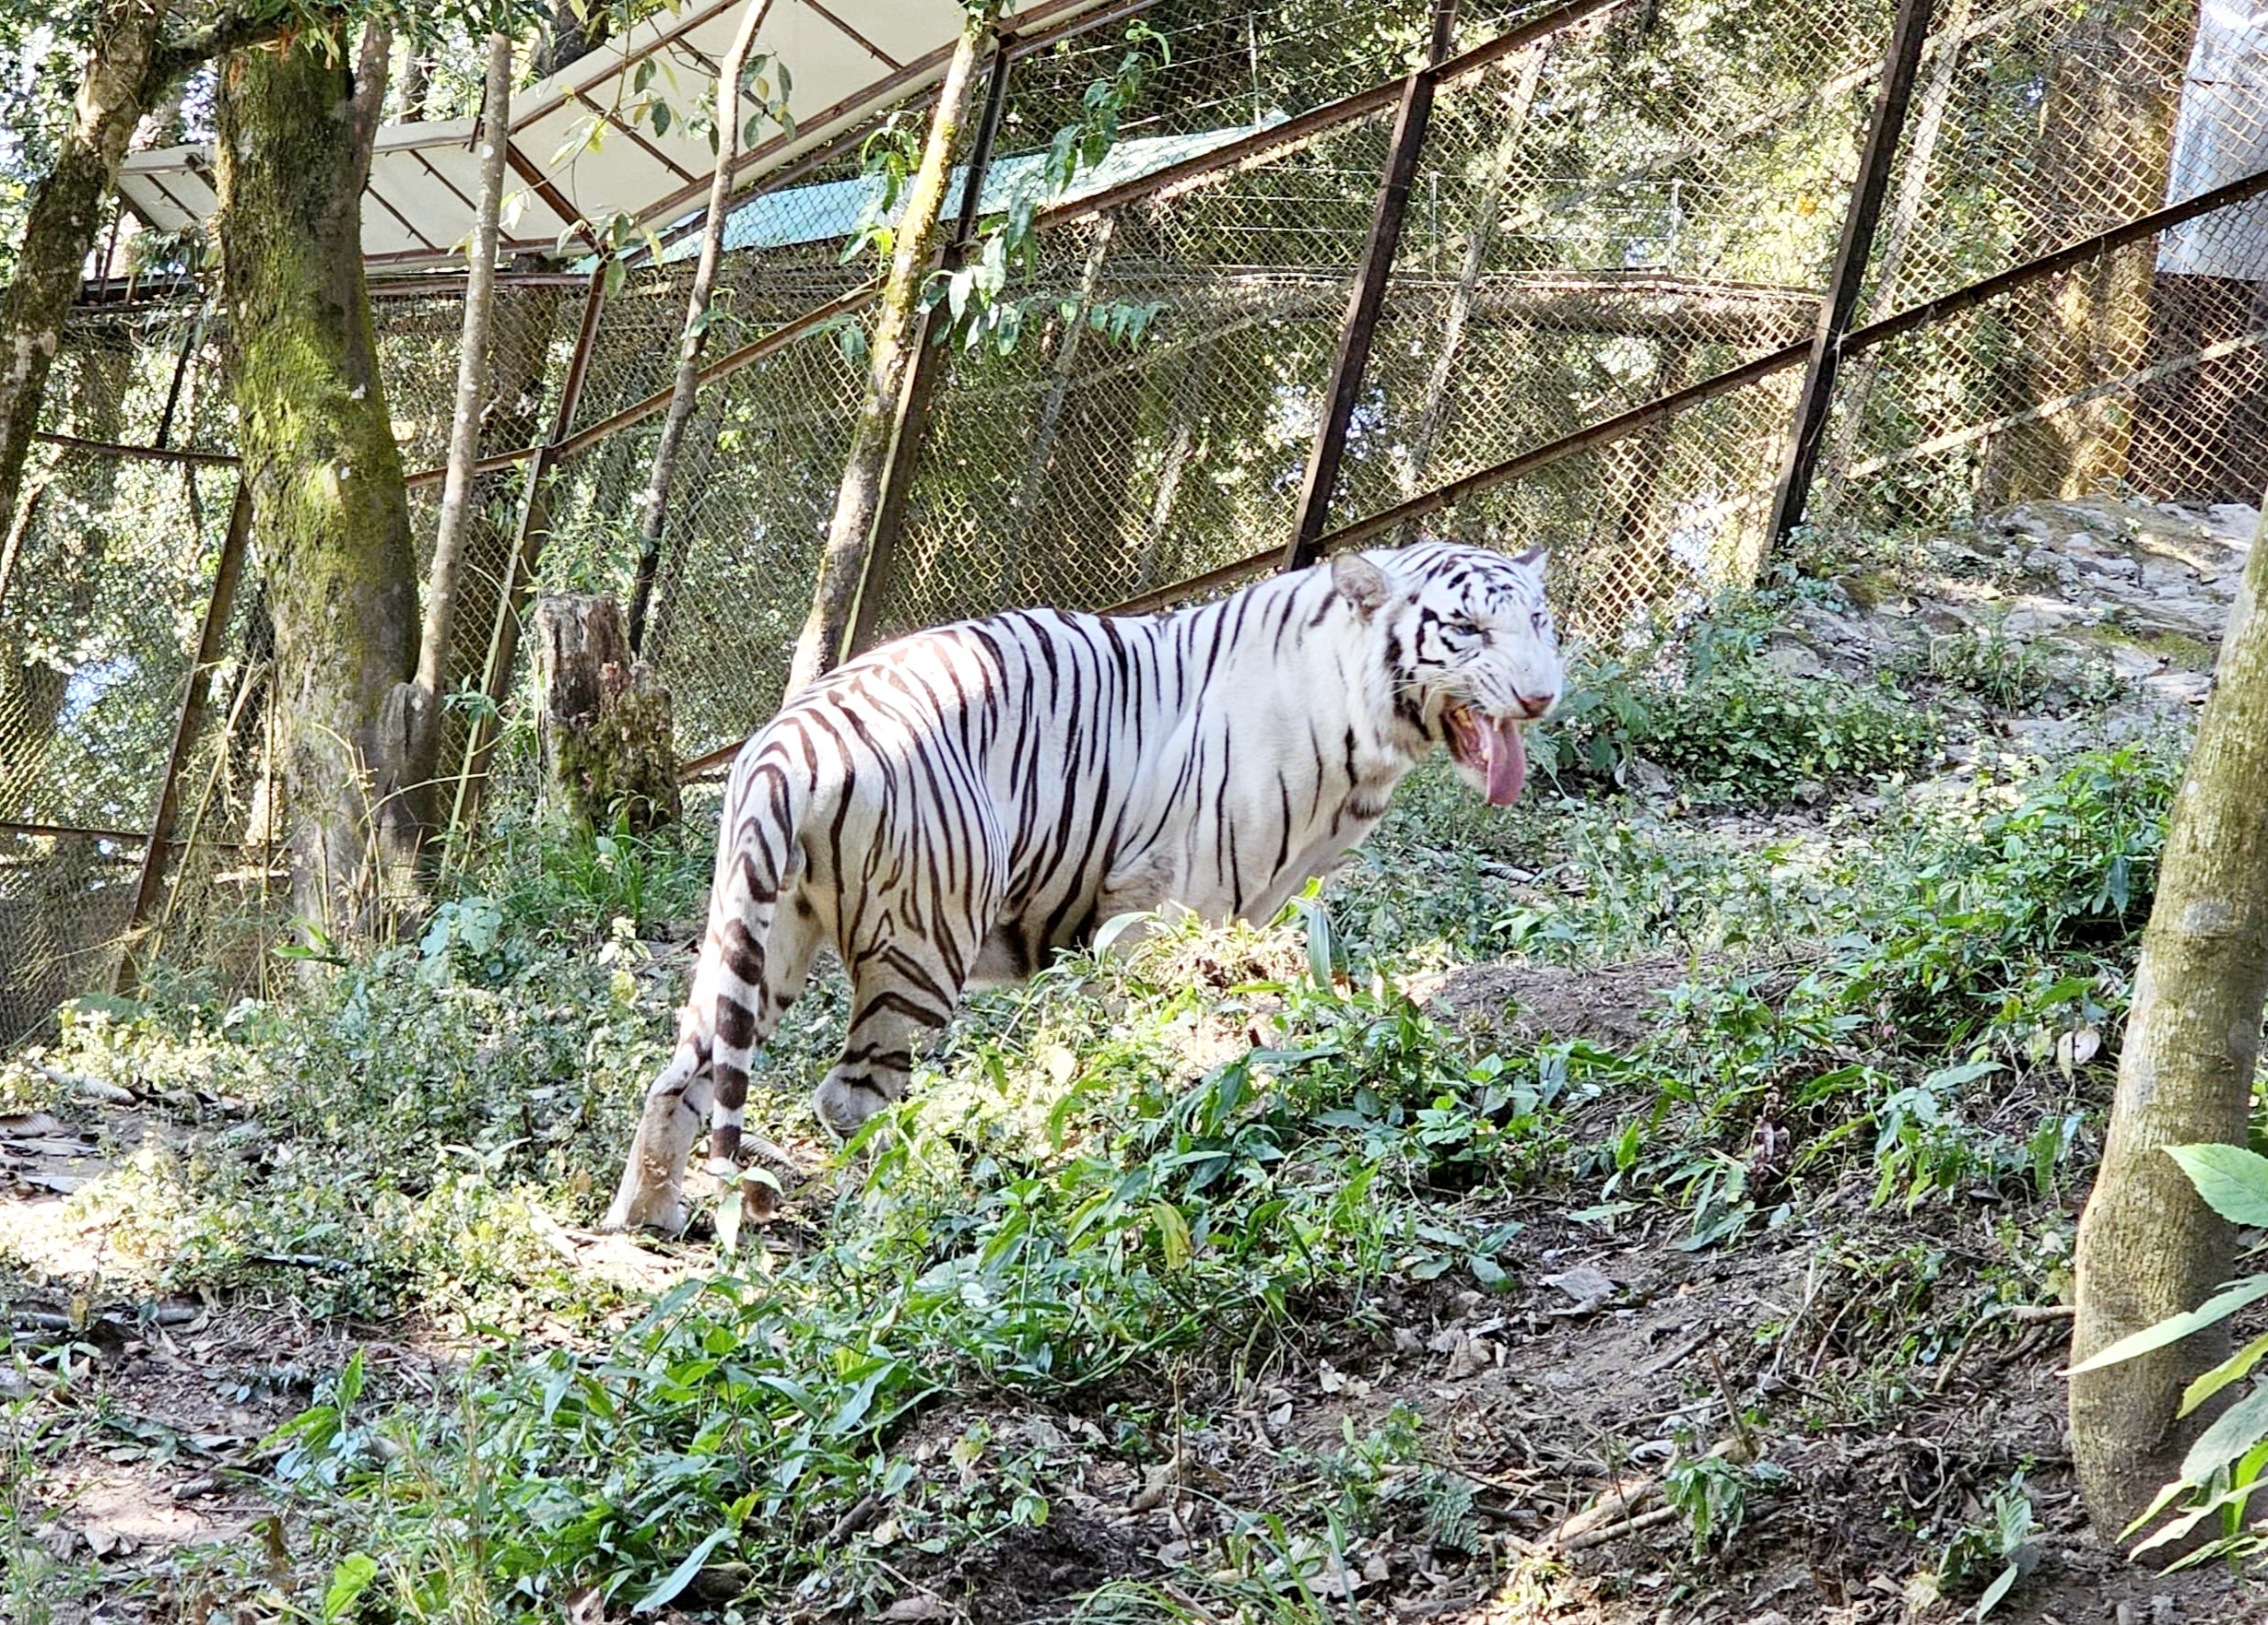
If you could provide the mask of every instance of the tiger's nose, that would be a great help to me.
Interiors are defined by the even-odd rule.
[[[1514,697],[1516,704],[1522,708],[1526,717],[1532,720],[1543,717],[1556,702],[1558,695],[1555,692],[1538,696],[1516,693]]]

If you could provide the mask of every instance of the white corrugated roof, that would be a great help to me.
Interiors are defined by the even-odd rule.
[[[749,0],[688,0],[679,12],[653,17],[563,70],[517,93],[513,104],[506,239],[513,252],[548,251],[579,222],[599,225],[619,214],[657,231],[704,202],[715,161],[706,136],[674,124],[661,135],[637,112],[651,95],[683,112],[712,95],[716,63],[732,41]],[[734,183],[745,187],[940,78],[965,14],[958,0],[773,0],[754,47],[790,70],[793,139],[774,131],[741,158]],[[445,258],[470,235],[476,182],[475,120],[386,125],[377,136],[363,214],[364,253],[373,261],[410,263]],[[168,232],[207,219],[217,208],[209,149],[201,144],[133,154],[121,169],[118,193],[147,226]],[[1097,8],[1105,0],[1014,0],[1003,11],[1026,31]],[[632,87],[650,61],[646,90]]]

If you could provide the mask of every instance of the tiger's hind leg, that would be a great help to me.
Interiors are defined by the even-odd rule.
[[[711,1130],[711,1168],[729,1178],[735,1173],[751,1056],[802,990],[821,935],[809,910],[769,889],[752,889],[745,867],[714,902],[688,1001],[680,1017],[680,1042],[669,1065],[649,1088],[645,1109],[616,1196],[602,1225],[608,1230],[647,1228],[676,1234],[687,1220],[682,1181],[705,1116]]]
[[[649,1087],[642,1113],[617,1190],[600,1228],[612,1232],[643,1227],[674,1234],[683,1230],[686,1218],[682,1197],[683,1172],[714,1092],[706,1046],[700,1042],[697,1014],[690,1005],[680,1015],[680,1043],[671,1061]]]
[[[888,945],[861,959],[852,971],[852,1012],[843,1052],[816,1090],[815,1102],[820,1118],[831,1131],[847,1139],[878,1111],[902,1098],[911,1073],[913,1039],[922,1032],[944,1027],[958,1002],[964,978],[951,971],[929,944]]]

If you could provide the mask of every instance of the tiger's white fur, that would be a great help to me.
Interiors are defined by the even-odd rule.
[[[1177,901],[1207,920],[1269,919],[1313,876],[1330,867],[1376,825],[1399,781],[1437,745],[1449,745],[1466,781],[1498,804],[1516,796],[1526,767],[1518,730],[1556,704],[1563,679],[1540,559],[1428,541],[1400,550],[1351,554],[1168,616],[1112,618],[1041,610],[1006,614],[902,638],[845,665],[798,695],[738,753],[723,803],[710,918],[673,1059],[652,1086],[607,1226],[681,1229],[684,1166],[707,1114],[713,1168],[729,1174],[738,1150],[750,1055],[800,993],[817,951],[831,946],[851,975],[854,1000],[845,1048],[816,1092],[820,1115],[845,1135],[904,1090],[916,1033],[943,1024],[967,985],[1025,977],[1058,948],[1083,943],[1111,916]]]

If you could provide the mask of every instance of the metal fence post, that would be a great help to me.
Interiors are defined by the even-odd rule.
[[[1427,61],[1405,79],[1366,245],[1357,267],[1325,395],[1326,406],[1303,477],[1291,539],[1282,555],[1284,570],[1302,569],[1321,557],[1315,544],[1324,532],[1343,462],[1348,426],[1364,381],[1377,319],[1398,246],[1405,206],[1427,134],[1440,66],[1447,55],[1457,0],[1435,0]]]
[[[180,779],[201,732],[206,708],[200,701],[200,690],[221,658],[221,643],[231,614],[250,532],[252,506],[248,482],[240,477],[223,541],[194,661],[177,716],[126,931],[127,945],[120,959],[116,987],[122,991],[130,984],[135,968],[131,936],[148,918],[162,888],[170,830],[179,809]]]
[[[1853,321],[1881,210],[1933,13],[1933,0],[1900,0],[1872,120],[1795,410],[1792,428],[1764,540],[1766,556],[1802,521],[1831,407],[1845,337]]]
[[[934,342],[934,309],[922,312],[913,334],[914,351],[897,406],[861,583],[853,611],[849,653],[854,655],[871,645],[887,595],[936,377],[943,361],[943,346]],[[1012,74],[1014,39],[1005,29],[997,34],[986,99],[970,152],[953,231],[939,255],[939,266],[950,265],[974,237],[983,184],[1001,123]]]

